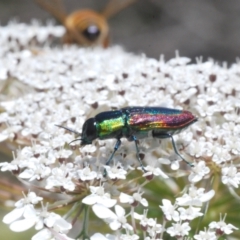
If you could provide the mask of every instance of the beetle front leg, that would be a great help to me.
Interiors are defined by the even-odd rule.
[[[109,158],[106,163],[106,165],[109,165],[112,160],[114,155],[119,148],[121,144],[121,140],[119,139],[117,139],[117,141],[114,147],[114,150]],[[104,170],[104,175],[102,176],[106,177],[107,173],[105,168]]]
[[[106,165],[109,165],[112,160],[113,157],[116,152],[119,148],[121,144],[121,140],[119,139],[117,139],[117,141],[114,147],[114,150],[110,157],[106,163]]]
[[[179,152],[178,152],[174,139],[172,135],[167,133],[159,133],[161,134],[155,133],[153,132],[152,134],[154,138],[164,139],[165,138],[171,138],[172,144],[174,150],[176,155],[177,155],[185,162],[190,166],[193,167],[194,165],[183,158]]]

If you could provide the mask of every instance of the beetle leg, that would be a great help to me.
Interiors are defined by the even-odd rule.
[[[112,160],[113,157],[115,153],[119,148],[121,144],[121,140],[119,139],[117,139],[117,141],[114,147],[114,150],[110,157],[106,163],[106,165],[109,165]]]
[[[139,151],[140,153],[139,148],[137,142],[137,138],[133,135],[132,134],[131,138],[135,143],[136,148],[136,152],[137,158],[143,171],[146,173],[147,171],[145,169],[139,154]]]
[[[179,152],[178,152],[173,136],[171,134],[165,133],[158,134],[153,132],[152,134],[154,138],[158,138],[162,139],[167,138],[171,138],[172,144],[174,150],[176,155],[177,155],[185,162],[190,166],[193,167],[194,165],[183,158]]]
[[[119,139],[117,139],[117,141],[114,147],[114,151],[113,152],[109,158],[106,163],[106,165],[109,165],[112,160],[114,155],[119,148],[121,144],[121,140]],[[107,172],[105,168],[104,171],[104,172],[103,176],[106,177],[107,176]]]

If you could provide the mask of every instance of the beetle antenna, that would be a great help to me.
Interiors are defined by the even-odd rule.
[[[74,139],[74,140],[68,143],[69,145],[74,142],[79,140],[80,141],[83,139],[79,138],[78,139]]]
[[[55,126],[59,127],[74,133],[78,135],[82,135],[80,133],[70,128],[65,127],[60,125],[56,125],[55,123]]]
[[[74,133],[78,135],[82,135],[80,133],[70,128],[65,127],[60,125],[56,125],[55,123],[55,126],[59,127]],[[79,140],[79,141],[83,140],[80,138],[76,138],[78,139],[75,139],[72,141],[68,143],[70,146],[71,143]]]

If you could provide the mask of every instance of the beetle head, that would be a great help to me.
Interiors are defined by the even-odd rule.
[[[86,120],[84,124],[83,123],[82,132],[81,141],[81,145],[84,145],[91,144],[93,140],[94,140],[98,137],[97,135],[96,122],[94,118],[89,118],[91,119]]]

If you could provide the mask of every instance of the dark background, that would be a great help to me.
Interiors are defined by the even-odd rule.
[[[221,62],[226,61],[230,63],[235,62],[240,50],[240,1],[236,0],[140,0],[110,19],[109,23],[111,28],[111,44],[119,44],[129,51],[137,53],[144,53],[149,57],[159,58],[159,54],[164,54],[167,60],[175,55],[175,50],[178,49],[181,55],[187,56],[193,59],[198,56],[203,56],[205,61],[209,57]],[[51,18],[49,14],[38,7],[33,0],[0,0],[0,21],[3,26],[11,19],[16,18],[22,22],[29,22],[34,18],[45,20]],[[63,0],[67,12],[69,13],[80,8],[91,8],[98,11],[102,10],[107,2],[106,0]]]

